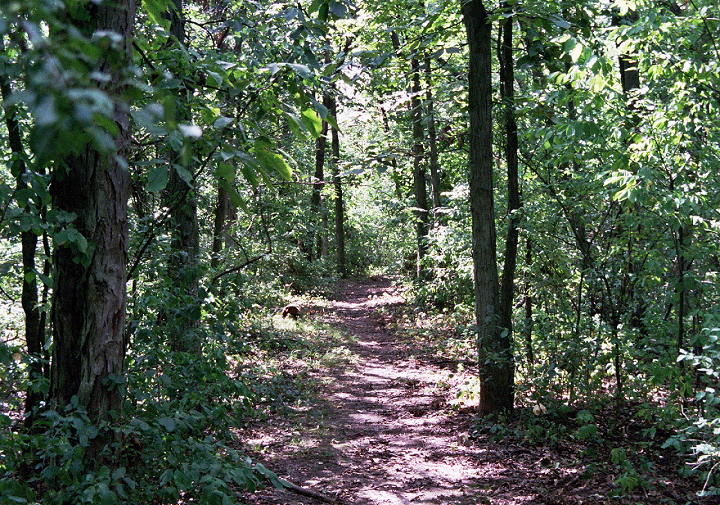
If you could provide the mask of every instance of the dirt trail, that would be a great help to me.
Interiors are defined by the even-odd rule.
[[[478,504],[507,505],[533,504],[556,505],[597,505],[607,503],[616,474],[610,460],[595,469],[583,463],[585,444],[561,444],[553,448],[527,445],[520,439],[510,437],[500,442],[491,442],[486,430],[477,441],[468,437],[476,421],[473,411],[453,409],[454,388],[473,377],[474,370],[459,371],[456,363],[420,354],[386,327],[389,316],[379,311],[405,302],[386,278],[357,283],[346,283],[328,312],[311,316],[343,329],[355,339],[348,347],[355,358],[350,364],[320,372],[320,403],[291,419],[276,417],[254,423],[240,436],[247,454],[276,472],[279,477],[336,499],[336,503],[351,505]],[[612,503],[695,503],[686,485],[678,485],[675,464],[668,458],[654,463],[666,473],[654,477],[648,488],[643,486]],[[270,487],[241,497],[246,503],[256,505],[314,505],[322,502]]]
[[[292,444],[292,434],[282,432],[282,428],[256,428],[250,437],[255,443],[273,446],[279,453],[261,458],[283,478],[305,487],[339,498],[338,502],[357,505],[402,504],[462,504],[479,503],[477,491],[492,488],[496,491],[493,503],[523,503],[516,498],[503,500],[501,488],[510,486],[515,479],[505,475],[507,469],[497,464],[498,454],[493,455],[491,468],[482,463],[488,461],[488,445],[481,449],[473,446],[467,435],[471,415],[459,415],[448,407],[448,381],[463,380],[452,370],[410,358],[407,347],[386,329],[378,308],[403,303],[403,298],[392,289],[387,279],[378,279],[362,283],[348,283],[332,306],[331,321],[349,332],[357,340],[350,349],[358,358],[356,363],[338,372],[329,372],[335,379],[325,391],[324,398],[330,404],[324,424],[327,429],[319,436],[311,431],[295,434],[295,442],[305,446],[288,452],[286,444]],[[265,489],[248,498],[249,503],[275,504],[286,503],[320,503],[315,500],[272,489]]]

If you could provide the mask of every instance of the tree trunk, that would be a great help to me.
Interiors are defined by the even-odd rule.
[[[472,223],[472,250],[474,274],[475,313],[478,330],[478,347],[480,378],[479,411],[481,415],[496,414],[513,408],[514,395],[513,384],[512,351],[507,334],[501,331],[498,309],[498,280],[493,189],[491,51],[491,27],[486,10],[480,0],[474,0],[462,3],[463,18],[467,33],[469,46],[469,164],[470,200]]]
[[[183,179],[174,165],[186,165],[185,159],[191,159],[181,152],[172,152],[171,157],[171,166],[168,184],[168,199],[170,211],[171,241],[171,256],[169,266],[169,276],[178,295],[173,312],[172,331],[170,331],[170,346],[173,351],[200,354],[201,350],[199,340],[194,329],[197,325],[197,320],[190,316],[191,311],[177,309],[197,302],[199,287],[198,261],[200,248],[199,243],[199,228],[195,188],[187,181]],[[180,46],[184,47],[185,43],[183,5],[181,0],[172,0],[174,5],[169,12],[171,24],[170,31]],[[192,90],[183,87],[177,100],[178,121],[191,121],[189,100]],[[192,167],[184,166],[190,173]]]
[[[514,111],[514,65],[512,53],[513,37],[513,17],[511,16],[502,23],[498,43],[498,57],[500,65],[500,82],[501,96],[505,109],[505,127],[506,141],[505,150],[507,170],[508,196],[508,227],[500,299],[500,319],[501,327],[511,341],[513,329],[512,320],[515,271],[516,270],[520,217],[519,213],[521,206],[518,177],[518,144],[517,127]],[[509,10],[507,3],[503,2],[502,7]]]
[[[432,77],[431,58],[425,57],[426,91],[427,123],[429,151],[429,162],[431,186],[432,190],[433,214],[433,223],[436,224],[437,220],[437,209],[441,208],[438,157],[434,111],[434,101],[432,93]]]
[[[220,255],[223,249],[223,245],[227,234],[227,222],[231,207],[229,195],[223,185],[225,181],[219,181],[217,195],[217,200],[214,219],[212,248],[211,265],[212,269],[217,269],[220,264]]]
[[[134,0],[119,0],[114,2],[86,3],[86,15],[75,20],[76,25],[84,34],[99,31],[114,31],[122,37],[122,59],[107,59],[99,70],[112,75],[105,90],[116,102],[114,118],[121,131],[115,140],[116,152],[100,153],[91,146],[68,157],[56,167],[51,192],[55,208],[77,214],[73,227],[86,238],[89,245],[86,253],[63,243],[56,245],[53,257],[55,267],[52,310],[54,344],[49,403],[56,408],[65,407],[76,395],[80,406],[85,407],[92,422],[113,421],[112,412],[120,412],[123,396],[125,343],[126,267],[128,236],[127,207],[130,184],[128,170],[122,158],[126,159],[130,146],[130,131],[128,106],[119,101],[122,91],[122,71],[131,61],[131,45],[136,5]],[[100,442],[96,440],[90,450],[91,457]]]
[[[526,358],[528,362],[528,369],[530,370],[530,374],[532,375],[534,363],[534,353],[532,341],[533,315],[533,304],[531,288],[529,280],[526,276],[524,297],[525,319],[524,332],[526,352]],[[532,264],[532,242],[529,236],[526,243],[526,250],[525,265],[528,271]]]
[[[413,176],[414,180],[416,229],[417,249],[417,277],[422,280],[425,276],[423,261],[427,251],[427,238],[429,223],[427,196],[427,191],[423,161],[424,147],[423,148],[424,139],[422,121],[422,109],[420,97],[421,89],[419,60],[414,57],[411,61],[412,84],[411,91],[411,116],[413,136]]]
[[[394,184],[395,194],[396,197],[399,201],[403,199],[402,179],[396,158],[393,156],[391,160],[392,171],[391,174],[391,178]],[[381,116],[382,116],[384,132],[388,135],[391,133],[387,113],[384,108],[380,107]]]
[[[324,194],[321,199],[321,225],[322,223],[320,238],[320,258],[327,258],[329,254],[329,236],[328,215],[327,202]]]
[[[316,140],[315,157],[315,166],[313,186],[313,191],[311,199],[311,216],[312,221],[315,225],[312,234],[313,239],[311,242],[311,252],[314,247],[317,251],[317,259],[322,258],[322,202],[321,193],[324,186],[324,168],[328,126],[328,122],[322,121],[321,134]],[[323,99],[324,104],[327,108],[328,102],[328,98],[326,95]],[[310,260],[312,260],[312,251]]]
[[[37,245],[37,236],[33,230],[21,231],[21,244],[23,267],[23,276],[21,302],[25,317],[25,339],[28,353],[31,359],[28,371],[29,385],[26,395],[25,408],[25,427],[31,427],[34,418],[33,412],[43,399],[43,395],[33,388],[32,382],[43,375],[43,352],[45,337],[45,325],[41,318],[38,306],[38,292],[35,260]],[[26,171],[25,156],[20,126],[16,116],[17,105],[5,106],[5,120],[8,132],[8,141],[14,160],[11,166],[11,172],[16,178],[17,191],[27,188],[25,180]],[[0,72],[0,92],[3,101],[7,101],[12,92],[10,83],[6,74]],[[31,209],[27,207],[23,211],[28,214],[35,213],[38,219],[42,209]],[[5,51],[3,41],[0,37],[0,53]]]
[[[332,128],[332,138],[331,142],[332,152],[332,168],[335,196],[335,231],[336,253],[337,270],[342,279],[347,277],[345,245],[344,220],[344,206],[342,186],[342,182],[339,171],[340,148],[339,139],[339,133],[337,129]],[[334,96],[330,99],[330,113],[337,119],[337,102]]]

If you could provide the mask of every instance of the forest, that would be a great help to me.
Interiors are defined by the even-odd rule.
[[[1,0],[0,19],[0,504],[507,504],[720,504],[720,255],[720,7],[715,0],[296,0]]]

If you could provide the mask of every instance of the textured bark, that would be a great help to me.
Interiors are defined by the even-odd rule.
[[[121,132],[115,140],[117,153],[100,153],[89,145],[84,150],[69,157],[56,167],[51,192],[55,208],[78,215],[73,226],[87,238],[89,245],[87,256],[80,262],[77,253],[67,246],[57,245],[53,257],[55,268],[52,313],[54,346],[51,374],[50,399],[53,407],[65,407],[76,394],[80,406],[85,407],[92,422],[112,421],[111,412],[120,412],[123,389],[125,348],[126,265],[128,238],[127,207],[130,183],[127,168],[120,158],[127,158],[130,136],[128,107],[117,101],[114,118]],[[105,91],[118,100],[122,91],[122,70],[131,59],[131,41],[136,5],[134,0],[124,0],[119,2],[89,3],[86,8],[90,11],[89,21],[78,21],[77,25],[85,34],[99,30],[111,30],[120,34],[124,42],[123,59],[112,58],[105,61],[102,70],[114,76]]]
[[[412,89],[411,108],[411,116],[413,136],[413,176],[414,182],[417,252],[417,278],[425,278],[425,273],[422,263],[427,251],[427,237],[429,226],[429,220],[427,198],[427,191],[423,161],[424,153],[424,138],[422,122],[422,109],[420,97],[421,90],[420,79],[420,67],[418,59],[414,58],[411,61]]]
[[[472,250],[474,274],[475,313],[478,330],[478,347],[480,379],[479,410],[481,415],[494,414],[513,408],[514,393],[513,386],[512,356],[509,337],[501,332],[498,309],[498,281],[493,186],[491,54],[491,27],[486,10],[480,0],[462,3],[463,18],[467,33],[469,46],[469,166],[470,200],[472,223]]]
[[[629,110],[635,110],[634,99],[630,95],[632,91],[640,88],[640,76],[638,66],[638,60],[629,54],[621,54],[618,58],[620,76],[623,92],[626,97]],[[637,20],[638,14],[636,13],[626,16],[620,16],[615,12],[612,17],[612,25],[619,26],[630,24]]]

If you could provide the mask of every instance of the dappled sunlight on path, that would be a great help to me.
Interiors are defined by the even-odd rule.
[[[386,328],[386,312],[405,301],[386,279],[375,279],[364,283],[348,283],[323,317],[330,324],[344,328],[354,340],[347,346],[356,357],[350,365],[324,371],[323,404],[314,426],[306,424],[294,439],[280,429],[255,428],[264,437],[253,440],[269,448],[260,459],[284,478],[337,499],[337,503],[360,505],[471,504],[477,503],[510,504],[537,503],[532,496],[519,493],[514,483],[525,480],[523,464],[517,461],[513,466],[501,463],[513,455],[501,455],[502,448],[487,444],[476,447],[467,435],[473,423],[472,413],[451,408],[452,392],[439,385],[463,379],[463,372],[455,373],[412,357],[412,347]],[[247,497],[248,504],[309,504],[321,502],[273,489],[266,489]]]

